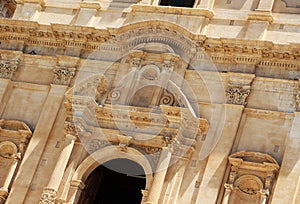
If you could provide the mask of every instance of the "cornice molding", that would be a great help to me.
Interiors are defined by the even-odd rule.
[[[4,19],[0,19],[0,40],[10,42],[14,41],[26,45],[49,47],[72,48],[90,50],[102,50],[118,52],[129,50],[140,43],[153,42],[159,41],[176,45],[191,57],[201,58],[198,53],[203,52],[208,55],[213,62],[240,64],[267,65],[278,67],[286,66],[287,67],[294,67],[300,59],[300,44],[277,44],[267,41],[221,38],[209,38],[203,35],[193,34],[177,25],[161,21],[151,21],[136,23],[118,28],[99,29],[69,25],[52,24],[50,25],[40,25],[35,22]],[[281,62],[276,64],[277,60]]]

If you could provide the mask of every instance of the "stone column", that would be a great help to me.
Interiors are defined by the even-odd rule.
[[[262,189],[260,193],[261,195],[260,204],[266,204],[268,195],[269,195],[269,193],[268,189]]]
[[[169,164],[171,159],[172,152],[172,148],[168,147],[163,147],[161,152],[157,167],[155,175],[154,174],[153,182],[150,189],[148,199],[146,203],[149,204],[157,204],[159,200],[163,185]]]
[[[223,199],[222,204],[228,204],[229,202],[230,195],[233,187],[232,184],[225,184],[224,187],[225,187],[225,191]]]
[[[172,185],[169,200],[168,198],[167,204],[170,204],[177,203],[177,199],[181,185],[186,168],[186,165],[187,161],[181,160],[179,161],[178,162],[179,168],[175,176],[174,181]]]
[[[45,187],[39,203],[45,203],[44,201],[47,196],[44,195],[52,195],[53,202],[55,201],[56,195],[58,189],[62,179],[70,157],[75,143],[76,137],[68,134],[66,137],[66,142],[65,140],[66,145],[62,151],[57,162],[54,170],[51,176],[48,184],[47,187]]]
[[[70,204],[78,203],[82,190],[85,188],[85,184],[82,181],[78,180],[72,180],[70,184],[70,190],[69,195],[70,193],[71,197],[68,201],[68,202],[65,203]]]
[[[12,180],[17,168],[20,158],[21,160],[21,155],[22,154],[18,153],[14,155],[13,156],[13,164],[12,164],[9,172],[7,176],[6,177],[3,187],[0,188],[0,204],[5,203],[6,198],[8,195],[9,189],[10,183],[11,185]]]

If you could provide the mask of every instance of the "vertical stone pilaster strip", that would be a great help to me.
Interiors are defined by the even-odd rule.
[[[7,200],[8,203],[20,203],[24,202],[28,190],[39,163],[49,136],[61,105],[67,88],[67,86],[56,85],[52,84],[46,100],[43,107],[37,124],[34,132],[23,159],[21,164],[16,178],[12,187],[11,192]]]
[[[274,4],[274,0],[260,0],[258,7],[256,10],[259,11],[267,11],[271,12]]]
[[[287,136],[285,144],[286,144],[283,158],[278,178],[274,191],[272,198],[272,203],[294,203],[297,195],[297,189],[299,185],[300,181],[300,162],[299,158],[300,150],[300,112],[295,112],[295,117],[293,121],[292,128],[288,136]]]
[[[7,101],[6,99],[10,98],[9,97],[5,97],[6,93],[10,92],[8,91],[10,86],[9,85],[10,81],[11,81],[10,79],[6,79],[0,78],[0,116],[2,119],[1,115],[2,116],[4,109],[6,105]]]

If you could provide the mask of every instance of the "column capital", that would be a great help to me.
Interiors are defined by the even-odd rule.
[[[53,188],[45,187],[43,190],[43,192],[40,199],[38,204],[55,204],[56,194],[57,193]]]
[[[77,137],[73,135],[69,134],[66,134],[66,139],[71,141],[73,141],[71,140],[76,141]]]

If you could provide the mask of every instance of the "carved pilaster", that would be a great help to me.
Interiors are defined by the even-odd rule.
[[[54,77],[53,84],[62,85],[68,85],[73,77],[75,76],[75,70],[77,69],[73,68],[61,67],[56,67],[53,72],[54,72]]]
[[[18,61],[12,61],[4,60],[0,60],[0,78],[11,79],[14,74],[17,70],[18,66]]]

